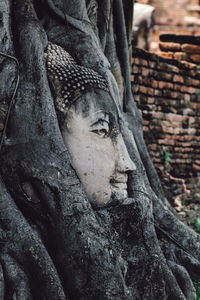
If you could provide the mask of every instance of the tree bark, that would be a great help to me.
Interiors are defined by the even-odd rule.
[[[122,0],[111,1],[55,0],[39,1],[35,0],[3,0],[0,5],[0,51],[16,57],[19,63],[20,80],[1,151],[0,212],[0,299],[89,299],[171,299],[195,299],[195,292],[192,281],[200,281],[200,236],[180,222],[164,196],[161,185],[150,158],[143,139],[141,117],[135,105],[130,86],[129,46],[127,35],[130,19],[127,9],[128,1],[124,1],[125,13]],[[86,197],[75,171],[71,166],[69,153],[63,142],[54,105],[54,100],[48,83],[44,52],[48,42],[52,42],[61,46],[67,51],[83,66],[91,68],[102,74],[108,81],[111,93],[120,103],[117,84],[110,70],[117,73],[124,84],[123,111],[121,117],[121,129],[128,151],[137,168],[136,172],[130,173],[128,185],[129,198],[123,203],[98,209],[93,208]],[[0,102],[1,118],[5,118],[5,112],[8,107],[16,83],[17,65],[12,59],[0,56],[1,76]],[[113,26],[109,23],[111,17]]]

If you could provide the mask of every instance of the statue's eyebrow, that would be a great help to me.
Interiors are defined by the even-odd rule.
[[[92,127],[96,125],[102,121],[108,124],[109,126],[109,120],[107,120],[103,118],[98,118],[98,120],[90,125]]]
[[[110,123],[109,120],[109,114],[102,111],[99,111],[95,112],[92,116],[92,122],[91,120],[90,126],[94,126],[95,125],[101,121],[103,121],[109,124]]]

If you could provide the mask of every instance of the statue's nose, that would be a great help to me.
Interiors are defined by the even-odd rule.
[[[116,161],[117,170],[120,172],[125,172],[132,171],[136,170],[136,166],[133,161],[132,161],[130,157],[123,139],[121,135],[120,135],[117,140],[116,146],[117,150],[117,154]]]

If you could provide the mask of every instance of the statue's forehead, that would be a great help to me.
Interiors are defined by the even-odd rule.
[[[101,118],[110,121],[108,120],[112,119],[112,121],[116,123],[117,121],[117,111],[116,106],[113,100],[109,94],[103,91],[98,90],[100,91],[92,91],[83,95],[76,100],[72,105],[71,107],[74,108],[77,113],[83,115],[83,117],[88,117],[91,119]]]

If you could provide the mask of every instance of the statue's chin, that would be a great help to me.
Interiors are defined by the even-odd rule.
[[[88,196],[90,202],[94,208],[101,208],[112,205],[112,204],[123,203],[124,200],[128,198],[127,187],[127,185],[123,184],[123,188],[118,186],[111,186],[110,192],[109,193],[97,194],[92,194],[92,196]]]
[[[110,187],[109,187],[104,190],[105,191],[99,190],[98,190],[93,193],[92,193],[86,189],[86,193],[91,204],[95,207],[103,207],[107,205],[108,202],[109,204],[111,197],[111,191]]]
[[[127,189],[127,185],[122,183],[120,184],[117,185],[119,186],[112,186],[111,190],[112,192],[113,197],[117,200],[122,200],[127,198],[128,196]]]

